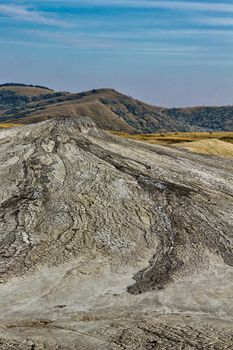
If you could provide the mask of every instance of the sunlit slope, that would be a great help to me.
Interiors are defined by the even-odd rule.
[[[197,152],[195,153],[214,155],[228,157],[233,157],[233,144],[228,142],[223,141],[216,139],[210,139],[206,140],[203,140],[190,142],[186,142],[172,145],[175,147],[183,148],[188,150],[192,152]]]

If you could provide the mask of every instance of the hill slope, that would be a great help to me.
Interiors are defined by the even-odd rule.
[[[5,122],[17,122],[27,124],[43,121],[52,118],[62,116],[89,116],[101,129],[120,131],[131,133],[143,133],[177,131],[193,131],[222,130],[229,131],[233,129],[233,106],[217,107],[202,107],[179,109],[169,109],[161,107],[152,106],[119,93],[111,89],[101,89],[89,91],[81,93],[75,93],[47,91],[40,88],[22,87],[21,88],[10,86],[8,91],[6,86],[0,93],[0,121]],[[27,89],[31,91],[29,96]]]
[[[113,350],[122,349],[137,350],[154,349],[230,349],[232,342],[233,305],[232,301],[233,261],[232,231],[233,161],[196,155],[186,151],[125,140],[98,129],[90,119],[73,117],[55,119],[28,126],[2,131],[0,135],[0,216],[0,337],[1,349],[51,349]]]
[[[24,96],[29,97],[45,95],[50,93],[54,92],[53,90],[43,86],[34,85],[18,84],[13,83],[9,83],[7,84],[0,84],[0,91],[10,91],[15,92],[16,95],[20,96]]]
[[[45,87],[29,85],[21,84],[14,84],[8,83],[10,84],[1,84],[0,87],[0,113],[6,113],[7,115],[9,109],[12,110],[16,109],[23,106],[32,101],[33,101],[34,98],[42,96],[47,95],[53,92],[54,91],[50,89]]]

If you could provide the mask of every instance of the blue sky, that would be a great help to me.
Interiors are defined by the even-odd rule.
[[[102,87],[111,87],[135,97],[154,104],[168,106],[210,105],[233,104],[233,0],[214,1],[136,0],[56,0],[0,1],[0,82],[20,82],[46,85],[59,90],[79,91]]]

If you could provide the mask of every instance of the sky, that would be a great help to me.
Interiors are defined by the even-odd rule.
[[[192,0],[160,0],[46,0],[0,0],[0,83],[15,82],[44,85],[58,90],[78,92],[98,88],[113,88],[121,92],[152,104],[169,107],[203,105],[233,105],[233,0],[212,1]]]

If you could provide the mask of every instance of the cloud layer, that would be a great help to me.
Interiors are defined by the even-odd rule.
[[[168,9],[175,10],[179,10],[202,11],[225,12],[233,12],[233,4],[224,2],[216,2],[208,1],[204,2],[188,1],[171,1],[163,0],[165,1],[149,0],[82,0],[78,1],[66,0],[66,6],[79,7],[84,5],[84,7],[88,5],[94,7],[96,6],[119,7],[149,8]],[[53,3],[59,2],[64,4],[64,0],[42,0],[42,2]],[[39,1],[34,1],[37,3]]]
[[[49,17],[48,14],[35,10],[30,9],[29,7],[12,4],[10,5],[0,4],[0,14],[4,16],[10,17],[21,21],[26,21],[35,23],[43,25],[62,26],[67,26],[67,23],[63,21],[53,18]]]

